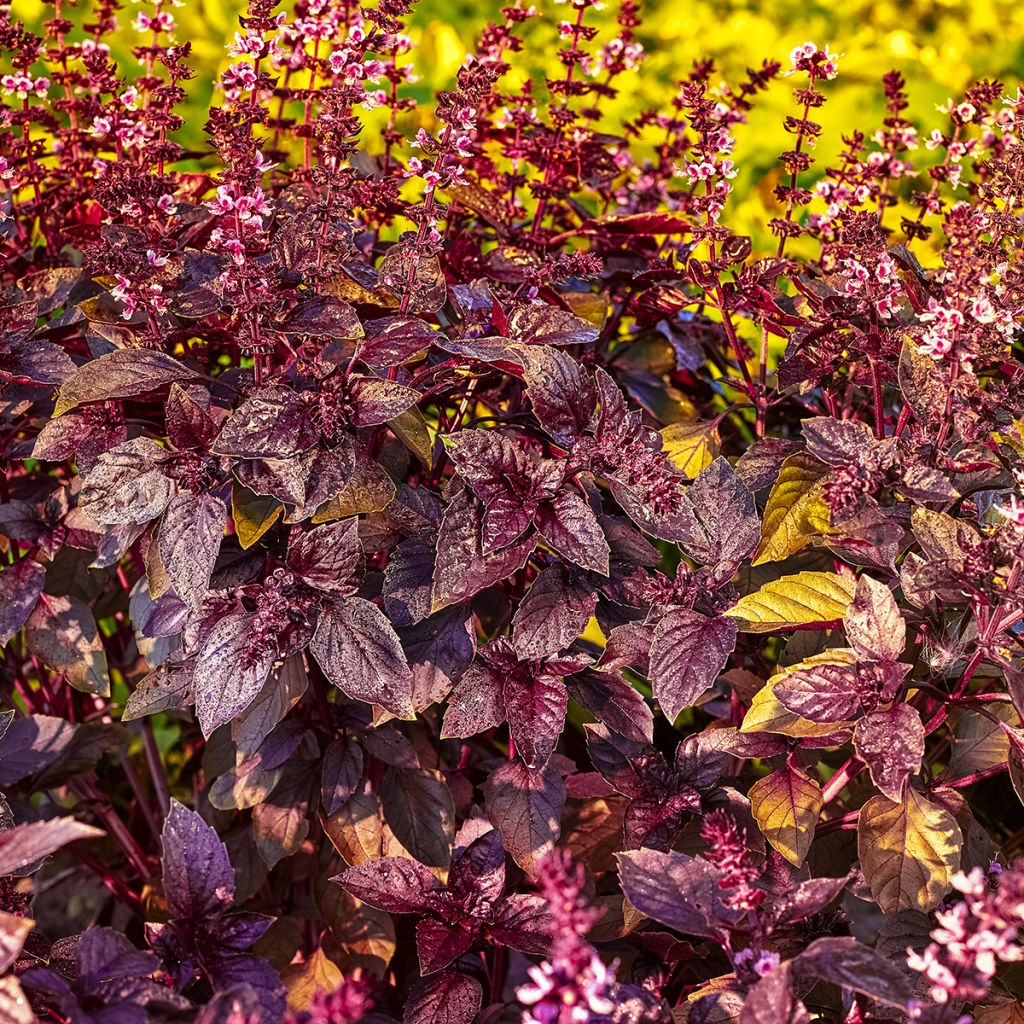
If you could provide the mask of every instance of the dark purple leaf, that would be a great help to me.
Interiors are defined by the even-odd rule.
[[[808,1024],[811,1018],[805,1006],[793,991],[792,976],[792,962],[787,962],[772,969],[753,986],[746,997],[739,1019],[739,1024]]]
[[[492,828],[468,845],[454,860],[449,875],[448,885],[452,892],[461,895],[474,895],[490,903],[497,901],[503,892],[505,884],[505,855],[500,834]]]
[[[585,629],[596,607],[597,593],[582,580],[571,573],[563,563],[556,563],[544,569],[537,577],[521,602],[513,620],[513,642],[517,655],[524,660],[540,660],[570,646]]]
[[[868,767],[873,782],[880,792],[894,802],[902,801],[908,778],[920,770],[925,748],[925,728],[917,711],[908,704],[898,703],[889,708],[877,710],[859,720],[854,731],[854,744],[858,755]]]
[[[71,378],[63,383],[59,392],[55,412],[58,416],[85,402],[95,402],[134,396],[157,390],[169,384],[198,377],[196,373],[165,353],[152,349],[129,348],[115,350],[92,360],[79,367]]]
[[[595,341],[599,333],[598,328],[569,312],[553,306],[536,304],[518,306],[508,319],[508,334],[512,339],[530,344],[567,345],[586,345]]]
[[[324,753],[321,771],[321,800],[324,812],[328,816],[334,815],[356,792],[363,777],[364,761],[362,749],[352,740],[343,736],[332,742]]]
[[[423,913],[429,908],[428,893],[442,887],[435,876],[418,862],[402,857],[385,857],[351,867],[333,879],[359,900],[379,909],[398,914]]]
[[[309,649],[329,680],[351,698],[380,706],[401,718],[414,718],[414,711],[411,700],[412,676],[398,637],[389,621],[375,605],[361,598],[351,597],[329,603],[322,613]]]
[[[544,540],[557,552],[580,567],[608,576],[610,571],[610,548],[596,516],[588,503],[573,491],[564,491],[552,500],[539,506],[536,515],[536,525]]]
[[[413,857],[428,866],[445,868],[449,865],[452,842],[455,834],[455,808],[451,792],[439,772],[420,768],[410,769],[390,767],[386,772],[378,790],[386,821],[398,840]]]
[[[354,517],[319,526],[309,531],[294,533],[288,547],[287,568],[311,586],[327,592],[344,590],[350,579],[358,568],[362,557],[362,551],[358,537],[358,520]]]
[[[738,634],[736,623],[727,616],[710,617],[689,609],[674,609],[662,618],[656,627],[651,645],[649,673],[654,693],[668,719],[672,722],[684,708],[691,706],[715,681],[735,647]]]
[[[358,346],[358,356],[371,366],[382,368],[398,365],[431,346],[439,336],[438,331],[427,322],[417,317],[407,316],[391,316],[380,319],[369,321],[364,325],[366,334]]]
[[[234,614],[220,620],[214,627],[198,655],[193,678],[196,714],[204,735],[208,737],[216,729],[246,710],[261,691],[276,657],[276,651],[266,648],[254,634],[252,617],[244,614]]]
[[[433,918],[423,918],[416,924],[416,942],[421,974],[427,975],[443,969],[472,947],[478,936],[477,923],[469,920],[457,920],[451,923]]]
[[[274,326],[283,333],[294,335],[309,335],[317,337],[327,337],[338,340],[352,340],[362,337],[363,329],[359,318],[352,306],[343,300],[328,295],[312,295],[308,294]]]
[[[553,925],[546,900],[533,894],[516,893],[508,896],[499,903],[488,929],[490,937],[500,943],[523,952],[539,955],[548,954],[553,937]]]
[[[452,692],[443,722],[441,738],[464,738],[473,736],[498,725],[505,720],[505,708],[500,680],[493,677],[487,668],[480,666],[472,666]]]
[[[199,923],[208,916],[223,913],[233,902],[235,887],[234,873],[226,849],[214,829],[195,812],[172,800],[162,833],[163,888],[171,918]]]
[[[618,853],[621,885],[631,904],[641,913],[684,934],[719,939],[722,928],[716,922],[728,922],[742,916],[742,912],[729,910],[723,902],[723,893],[719,886],[722,873],[707,861],[680,853],[645,849]]]
[[[760,537],[760,527],[753,496],[727,460],[720,457],[704,469],[686,494],[695,512],[701,530],[694,538],[683,542],[690,554],[704,564],[733,566],[754,549]],[[732,575],[731,567],[727,574]]]
[[[827,981],[892,1006],[904,1008],[915,991],[909,969],[902,968],[850,936],[820,938],[814,941],[796,958],[795,965],[798,972],[804,977]]]
[[[45,580],[45,571],[42,565],[30,558],[23,558],[0,573],[0,647],[5,647],[23,626],[31,614],[42,591]]]
[[[528,534],[500,551],[490,552],[485,549],[483,538],[484,507],[464,491],[455,495],[445,511],[437,540],[437,557],[434,574],[432,607],[435,611],[467,599],[506,578],[523,567],[536,545],[536,538]]]
[[[181,492],[173,497],[164,512],[158,532],[158,547],[161,562],[178,597],[190,607],[198,607],[207,593],[211,574],[219,552],[227,520],[227,510],[222,501],[212,495]]]
[[[384,609],[396,627],[411,626],[427,618],[431,612],[431,593],[436,554],[434,546],[416,536],[402,542],[390,553],[384,577]]]
[[[465,974],[452,970],[421,979],[410,988],[408,1000],[403,1010],[403,1024],[473,1024],[482,1005],[483,991],[479,982]]]
[[[501,834],[503,845],[516,862],[529,874],[534,874],[540,861],[553,847],[561,831],[561,817],[566,798],[565,783],[551,762],[541,771],[533,771],[516,759],[500,766],[488,778],[484,788],[485,804],[488,817]]]
[[[578,362],[561,350],[545,346],[527,349],[529,364],[525,374],[527,390],[534,413],[544,429],[558,444],[567,447],[572,446],[582,435],[590,423],[596,408],[596,392],[592,382]]]
[[[222,428],[212,448],[217,454],[247,459],[287,459],[301,454],[314,446],[320,437],[320,432],[309,408],[295,391],[280,385],[273,385],[264,388],[243,403],[229,418]]]
[[[522,671],[513,672],[504,680],[502,695],[505,717],[518,754],[530,769],[540,769],[548,762],[561,734],[565,719],[568,698],[565,686],[560,679],[542,671],[534,671],[525,667]]]
[[[378,425],[394,419],[416,404],[421,397],[418,391],[393,381],[374,377],[354,377],[349,380],[350,400],[353,406],[352,420],[353,426],[362,427]]]
[[[642,695],[623,676],[610,672],[584,671],[566,680],[566,686],[570,697],[578,704],[611,730],[629,740],[644,743],[652,742],[653,726],[653,715]]]

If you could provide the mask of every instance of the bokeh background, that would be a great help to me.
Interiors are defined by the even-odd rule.
[[[842,133],[858,128],[870,135],[884,118],[881,75],[897,67],[907,79],[912,104],[906,113],[924,136],[947,121],[935,108],[979,78],[998,78],[1012,94],[1024,75],[1024,5],[1010,0],[832,0],[826,3],[780,0],[641,0],[642,23],[635,32],[648,54],[641,70],[623,75],[618,99],[606,106],[609,130],[646,108],[667,110],[674,84],[698,58],[713,57],[721,79],[734,82],[769,57],[787,64],[791,48],[809,39],[842,55],[839,79],[824,86],[829,102],[820,119],[826,126],[811,179],[825,170],[842,145]],[[430,125],[434,91],[451,85],[458,67],[488,20],[499,17],[500,0],[420,0],[408,22],[415,44],[409,57],[421,78],[408,92],[419,103],[412,121]],[[792,81],[780,77],[760,100],[747,125],[738,129],[737,161],[740,171],[727,219],[734,230],[763,237],[775,179],[777,154],[789,142],[780,125],[785,114],[793,112]],[[228,63],[226,49],[245,5],[237,0],[186,0],[173,11],[180,27],[178,41],[191,40],[196,77],[190,84],[182,142],[196,152],[206,149],[203,127],[217,76]],[[557,24],[567,10],[552,0],[534,0],[545,16],[528,22],[527,40],[512,74],[541,76],[556,70]],[[127,0],[119,15],[122,31],[109,41],[126,78],[138,65],[130,51],[137,38],[130,25],[139,7]],[[53,7],[38,0],[13,0],[13,13],[38,30]],[[598,43],[615,35],[616,0],[607,0],[604,10],[587,14],[587,23],[602,26]],[[363,140],[373,149],[373,114]],[[82,20],[84,11],[64,8],[69,16]]]

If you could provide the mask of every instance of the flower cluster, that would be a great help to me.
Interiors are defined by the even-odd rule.
[[[909,951],[907,961],[912,970],[920,972],[927,986],[927,994],[940,1009],[930,1012],[918,1006],[916,1012],[917,1019],[940,1019],[945,1007],[977,1002],[987,997],[999,962],[1015,962],[1024,959],[1024,948],[1017,939],[1024,924],[1024,867],[1017,865],[1009,869],[996,871],[996,885],[991,887],[985,871],[979,866],[953,877],[953,887],[960,898],[936,912],[937,927],[931,932],[931,943],[921,952]]]

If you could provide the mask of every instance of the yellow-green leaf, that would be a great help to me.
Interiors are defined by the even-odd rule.
[[[718,428],[715,423],[681,422],[669,425],[661,431],[663,450],[673,464],[690,478],[696,478],[703,469],[710,465],[720,452],[721,444]]]
[[[769,582],[754,593],[741,598],[726,614],[738,620],[739,630],[747,632],[770,632],[841,620],[853,598],[856,585],[855,580],[829,572],[806,571]]]
[[[343,979],[341,970],[318,948],[304,964],[290,964],[280,973],[286,989],[288,1008],[295,1012],[301,1012],[307,1010],[317,992],[333,992]]]
[[[931,802],[909,787],[902,803],[896,803],[883,796],[875,796],[861,808],[858,829],[858,849],[862,870],[873,897],[884,913],[893,914],[903,910],[929,911],[935,908],[950,889],[952,876],[959,868],[963,835],[953,814]]]
[[[846,723],[818,723],[812,722],[787,709],[774,694],[774,686],[787,675],[796,670],[822,664],[852,664],[856,658],[851,650],[843,648],[827,650],[786,668],[768,680],[754,696],[739,731],[745,733],[768,732],[799,738],[827,736],[843,728]]]
[[[283,505],[273,497],[257,495],[235,480],[232,490],[232,517],[237,537],[242,548],[247,549],[254,545],[274,524],[283,510]]]
[[[428,468],[433,468],[433,440],[426,420],[414,406],[389,422],[388,426],[398,439]]]
[[[817,782],[801,771],[787,766],[755,782],[749,793],[752,812],[762,833],[770,844],[784,857],[798,867],[803,863],[813,839],[816,826],[823,803],[821,788]]]
[[[783,463],[779,475],[770,493],[763,518],[761,539],[753,557],[753,566],[785,559],[805,546],[819,531],[814,524],[828,520],[828,507],[824,500],[820,481],[828,469],[823,463],[803,452],[787,458]]]

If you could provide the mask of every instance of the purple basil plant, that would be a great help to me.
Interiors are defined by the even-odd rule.
[[[894,1022],[1011,1024],[1024,1018],[1024,813],[1024,579],[1024,244],[1024,94],[981,80],[943,109],[944,127],[920,139],[899,73],[884,75],[885,118],[847,129],[835,167],[814,162],[838,57],[811,42],[724,85],[710,61],[694,65],[652,109],[613,118],[642,69],[641,10],[630,0],[599,22],[593,0],[570,0],[557,19],[559,72],[543,82],[506,74],[552,12],[514,0],[484,30],[451,89],[417,109],[409,0],[249,0],[207,116],[207,148],[184,147],[183,100],[200,89],[170,2],[146,0],[129,26],[117,0],[94,0],[81,17],[52,0],[41,38],[0,6],[0,644],[0,1019],[7,1024],[502,1024],[776,1024]],[[758,237],[733,232],[734,131],[785,78],[793,95]],[[141,75],[113,60],[110,41],[128,40]]]

